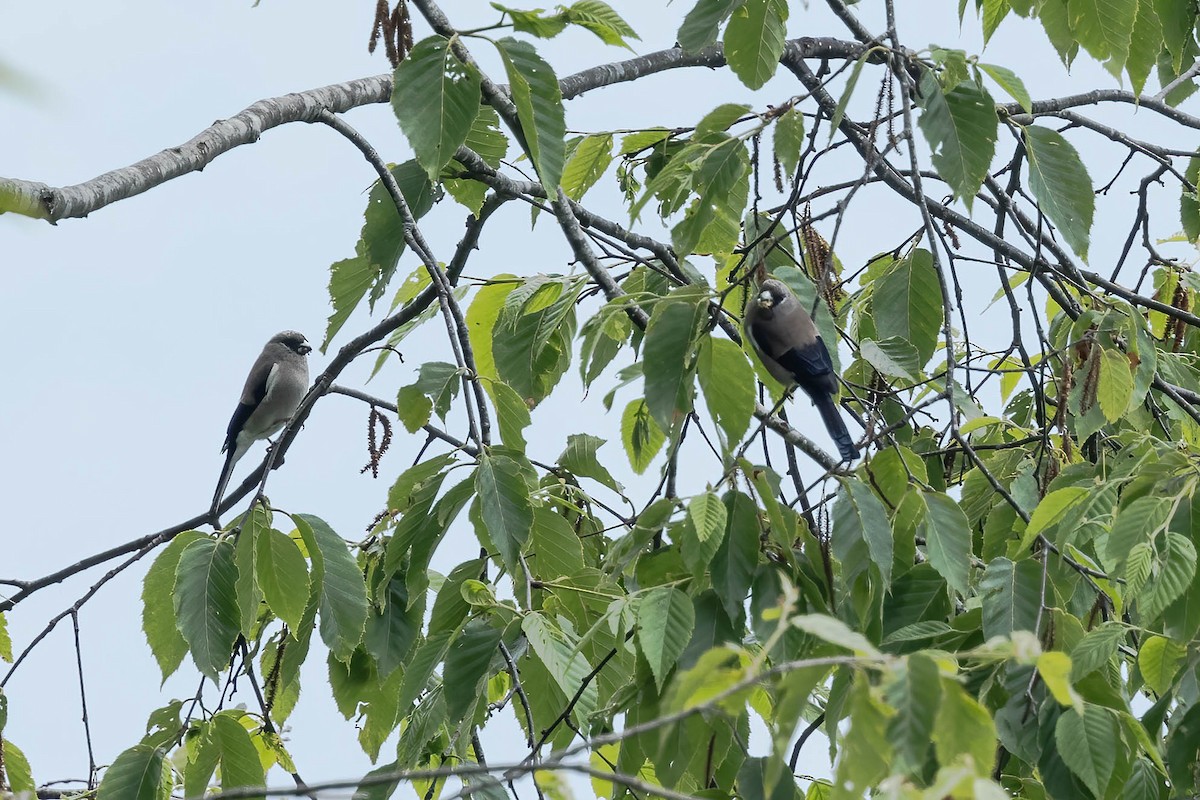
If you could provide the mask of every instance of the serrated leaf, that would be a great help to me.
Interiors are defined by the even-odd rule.
[[[260,531],[257,541],[257,580],[269,608],[294,631],[299,627],[310,593],[310,582],[306,560],[293,540],[281,532],[273,529]]]
[[[851,629],[839,619],[821,614],[807,614],[793,617],[791,621],[795,627],[821,640],[852,651],[856,654],[871,657],[877,657],[881,654],[863,635]]]
[[[468,624],[454,640],[446,655],[443,676],[444,683],[455,690],[447,693],[447,721],[452,725],[458,723],[479,701],[481,684],[487,675],[487,670],[501,640],[502,630],[493,628],[481,621],[475,621]]]
[[[680,47],[690,52],[695,52],[716,43],[721,26],[742,0],[698,0],[685,17],[677,33],[677,37]]]
[[[899,337],[891,337],[880,343],[871,339],[864,339],[860,344],[860,356],[877,371],[885,376],[902,379],[914,383],[921,367],[920,357],[916,349],[907,341]]]
[[[213,739],[220,751],[221,773],[221,789],[230,790],[239,787],[252,787],[264,785],[265,779],[264,770],[255,746],[246,730],[235,717],[227,713],[220,713],[213,720]],[[265,795],[250,795],[259,798]]]
[[[997,732],[991,713],[956,682],[947,680],[942,683],[943,692],[932,737],[939,762],[943,764],[951,764],[959,755],[967,754],[971,756],[977,774],[990,775],[996,756]]]
[[[660,429],[667,431],[673,427],[677,417],[690,411],[693,380],[691,357],[706,305],[697,295],[682,301],[671,301],[658,303],[646,329],[642,361],[645,384],[645,402]]]
[[[688,505],[688,514],[694,526],[697,537],[704,542],[723,535],[727,520],[727,512],[726,508],[717,495],[711,492],[707,492],[694,497]]]
[[[636,398],[629,403],[622,415],[621,426],[622,442],[632,468],[636,474],[643,474],[659,451],[665,441],[665,435],[652,416],[648,406],[643,398]]]
[[[921,496],[925,504],[925,513],[917,525],[918,534],[924,538],[930,563],[952,588],[965,595],[967,591],[971,551],[971,535],[967,518],[958,504],[947,495],[937,492],[924,492]]]
[[[1139,0],[1069,0],[1068,9],[1072,32],[1076,39],[1093,57],[1102,62],[1110,62],[1109,69],[1118,76],[1127,57]]]
[[[940,285],[931,254],[919,248],[907,257],[896,262],[875,282],[872,294],[873,319],[880,339],[884,340],[895,337],[912,345],[917,351],[919,366],[923,366],[932,356],[943,327],[943,310]]]
[[[1092,183],[1086,169],[1075,148],[1058,132],[1041,126],[1027,126],[1025,130],[1025,141],[1028,158],[1030,187],[1042,210],[1055,225],[1073,250],[1086,262],[1094,213],[1095,200]]]
[[[724,538],[710,564],[713,587],[731,623],[739,624],[744,613],[744,602],[752,583],[755,570],[758,564],[760,545],[760,531],[757,514],[757,506],[749,496],[741,492],[727,492],[722,499],[727,511],[727,521]]]
[[[1056,701],[1063,705],[1072,705],[1078,710],[1081,706],[1081,700],[1072,687],[1070,680],[1072,665],[1070,657],[1061,651],[1047,651],[1039,655],[1036,664],[1038,674],[1042,679]]]
[[[435,35],[418,42],[396,69],[393,83],[392,108],[419,162],[432,180],[436,179],[441,169],[465,141],[468,132],[477,116],[480,103],[480,78],[477,72],[459,61],[451,51],[449,40]]]
[[[491,540],[499,551],[502,563],[513,573],[517,570],[522,549],[528,538],[533,516],[528,487],[515,462],[508,458],[482,454],[475,476],[475,486],[481,507],[481,514]]]
[[[565,119],[561,93],[557,79],[550,65],[541,58],[532,45],[506,36],[495,42],[505,66],[513,101],[516,106],[524,138],[537,173],[548,194],[553,197],[560,183],[565,155]]]
[[[313,586],[319,591],[318,602],[321,638],[339,660],[348,661],[362,638],[367,614],[366,588],[362,572],[346,544],[321,518],[312,515],[297,514],[292,516],[313,562]],[[319,581],[317,562],[319,558],[321,566]]]
[[[239,614],[235,584],[237,579],[234,547],[229,541],[203,537],[190,543],[180,555],[173,598],[177,625],[188,645],[196,665],[201,672],[215,681],[218,674],[228,666],[233,646],[239,632]]]
[[[565,9],[565,15],[569,23],[582,27],[596,35],[606,44],[630,48],[624,37],[640,40],[632,27],[610,6],[601,0],[579,0]]]
[[[639,648],[649,664],[657,686],[661,690],[671,669],[691,638],[695,620],[693,605],[688,596],[676,588],[668,586],[660,586],[652,589],[636,603],[637,637]]]
[[[964,81],[945,92],[932,72],[926,72],[921,83],[921,93],[924,99],[924,108],[918,123],[931,149],[934,166],[969,210],[987,175],[995,150],[999,122],[992,97],[974,81]]]
[[[884,693],[889,703],[897,712],[888,723],[888,737],[896,751],[898,767],[907,771],[918,769],[926,760],[941,699],[941,686],[937,664],[928,656],[918,653],[909,656],[893,674],[893,680]]]
[[[590,670],[586,659],[576,646],[576,642],[548,618],[539,612],[526,614],[522,621],[522,630],[529,640],[530,648],[544,666],[555,683],[565,696],[572,697],[583,687],[571,716],[579,723],[588,719],[596,706],[598,695],[596,682],[584,680]]]
[[[1013,71],[1003,66],[984,63],[978,63],[979,68],[990,77],[1028,113],[1032,107],[1032,101],[1029,93],[1020,77]]]
[[[1067,486],[1053,491],[1045,495],[1035,508],[1030,516],[1030,520],[1021,539],[1020,550],[1024,551],[1031,545],[1038,535],[1043,535],[1067,515],[1073,509],[1085,502],[1091,491],[1085,487]]]
[[[501,438],[506,447],[523,452],[527,444],[522,431],[531,424],[530,409],[518,393],[507,384],[501,381],[496,381],[489,384],[496,409],[496,416]]]
[[[586,193],[603,175],[612,161],[613,134],[596,134],[584,138],[574,150],[564,168],[562,178],[562,187],[567,196],[572,200],[579,201]]]
[[[786,0],[745,0],[731,15],[724,35],[724,50],[726,59],[730,67],[744,85],[751,89],[759,89],[774,75],[784,48],[788,7]]]
[[[577,476],[591,478],[615,492],[619,493],[623,491],[623,486],[615,480],[606,467],[598,461],[597,451],[607,440],[588,434],[570,434],[568,438],[566,448],[558,459],[558,464]]]
[[[168,767],[163,750],[143,744],[138,744],[122,752],[106,770],[97,791],[97,800],[166,800],[170,795],[171,785],[167,778]]]
[[[174,603],[177,570],[180,558],[186,547],[198,540],[207,537],[199,531],[186,531],[177,535],[157,557],[147,572],[142,588],[142,627],[151,650],[159,666],[164,681],[179,667],[188,650],[187,643],[177,627]],[[11,642],[0,618],[0,657],[12,661]]]
[[[1148,687],[1159,695],[1165,694],[1171,687],[1175,677],[1187,654],[1186,647],[1172,639],[1160,636],[1151,636],[1144,641],[1138,653],[1137,660],[1139,670]]]
[[[841,484],[833,510],[832,550],[847,572],[847,580],[866,569],[866,558],[878,568],[884,586],[890,585],[893,562],[893,533],[884,506],[869,486],[854,478],[841,479]]]
[[[1059,753],[1067,767],[1097,796],[1104,796],[1114,765],[1113,754],[1117,745],[1117,733],[1115,721],[1109,709],[1087,703],[1082,713],[1069,708],[1060,716],[1056,725],[1055,738]]]
[[[1188,537],[1170,530],[1166,535],[1166,551],[1158,555],[1154,568],[1154,579],[1138,594],[1139,612],[1143,621],[1148,622],[1156,618],[1188,589],[1196,571],[1197,557],[1195,546]]]
[[[11,637],[8,631],[6,618],[3,612],[0,612],[0,659],[10,663],[13,661],[12,643]],[[0,713],[0,733],[3,729],[4,719],[2,713]],[[182,651],[180,657],[182,660]]]
[[[1009,636],[1015,631],[1021,630],[1034,632],[1041,603],[1041,571],[1038,564],[1029,558],[1015,563],[1004,557],[997,557],[989,563],[980,582],[982,597],[984,637]]]
[[[1116,350],[1104,349],[1101,353],[1099,376],[1097,387],[1097,397],[1098,403],[1106,418],[1111,422],[1115,422],[1124,416],[1133,393],[1133,378],[1130,368],[1129,358]]]
[[[803,144],[805,129],[803,115],[793,106],[777,118],[774,128],[773,148],[775,157],[788,174],[794,173],[798,165],[800,150]]]
[[[709,412],[724,436],[725,445],[731,449],[739,443],[749,427],[756,401],[754,371],[743,350],[729,340],[707,337],[702,340],[697,363],[698,378]]]

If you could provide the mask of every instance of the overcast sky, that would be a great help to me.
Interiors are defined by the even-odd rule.
[[[0,577],[29,579],[205,510],[222,463],[218,450],[247,369],[270,334],[291,327],[319,342],[327,315],[328,265],[353,253],[372,171],[351,146],[326,127],[296,124],[269,131],[260,142],[222,156],[205,169],[58,227],[9,215],[0,217],[0,327],[8,389],[0,395],[0,502],[6,513],[0,540]],[[306,0],[186,3],[130,0],[118,3],[0,3],[0,63],[24,72],[34,84],[27,94],[0,90],[0,175],[66,186],[186,141],[212,122],[261,99],[388,71],[385,58],[365,51],[374,3]],[[105,764],[140,737],[150,710],[194,693],[197,676],[189,663],[155,695],[159,674],[140,630],[140,580],[148,561],[109,584],[81,613],[83,655],[96,760]],[[357,539],[383,504],[390,481],[412,461],[421,439],[399,436],[378,482],[358,473],[366,459],[364,405],[333,395],[320,402],[269,488],[277,506],[322,516],[347,539]],[[9,736],[30,756],[37,780],[86,777],[86,758],[69,621],[39,647],[9,685]],[[759,93],[750,93],[726,71],[692,70],[594,92],[568,105],[568,125],[576,131],[690,124],[721,102],[780,103],[801,89],[785,72]],[[302,774],[310,781],[358,777],[370,766],[324,687],[324,657],[313,650],[288,743]],[[488,224],[468,275],[568,271],[570,253],[548,218],[530,235],[528,208],[512,202]],[[531,455],[553,461],[570,431],[587,430],[614,439],[602,452],[627,486],[635,484],[618,446],[619,409],[601,420],[603,388],[586,398],[574,383],[536,412]],[[1007,21],[984,57],[1018,70],[1038,98],[1114,82],[1085,63],[1068,79],[1041,34]],[[867,192],[855,204],[837,253],[854,267],[917,227],[914,217]],[[960,40],[950,1],[916,3],[925,13],[901,21],[901,34],[913,48],[934,42],[978,52],[977,23],[969,20]],[[17,650],[103,573],[96,570],[32,597],[7,616]],[[689,2],[618,2],[613,3],[641,35],[639,54],[670,46]],[[580,30],[536,45],[560,75],[630,55]],[[423,360],[453,360],[437,329],[402,346],[408,363],[391,367],[365,389],[391,399]],[[357,109],[347,116],[391,162],[412,157],[387,105]],[[447,198],[422,226],[437,255],[446,261],[461,234],[465,212]],[[789,34],[847,36],[819,2],[810,10],[793,1]],[[443,570],[476,545],[468,524],[454,528],[435,566]],[[496,15],[474,1],[445,3],[445,10],[462,27],[495,21]],[[484,742],[493,761],[521,756],[496,738]],[[827,774],[824,746],[811,745],[810,773]],[[606,186],[596,192],[596,207],[622,220]],[[369,324],[362,312],[349,321],[336,347]],[[368,364],[344,373],[341,383],[363,387]],[[242,464],[235,481],[262,455],[256,449]],[[471,48],[493,65],[482,42]],[[1100,247],[1092,262],[1107,273]],[[313,374],[326,363],[314,353]]]

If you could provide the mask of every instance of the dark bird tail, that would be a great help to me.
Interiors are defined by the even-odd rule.
[[[813,398],[815,404],[830,435],[839,450],[842,461],[849,462],[858,459],[860,454],[852,439],[836,404],[830,395],[823,392],[816,392]]]
[[[211,513],[215,518],[238,456],[236,444],[226,448],[226,457],[212,502]]]

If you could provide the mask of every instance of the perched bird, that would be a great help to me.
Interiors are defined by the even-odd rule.
[[[282,331],[269,340],[251,369],[242,392],[239,404],[232,415],[221,452],[227,454],[212,504],[214,515],[221,501],[234,466],[255,441],[269,437],[282,428],[293,415],[307,391],[309,383],[307,355],[312,349],[303,334],[293,331]]]
[[[767,279],[760,282],[757,294],[748,304],[744,319],[744,327],[750,341],[769,373],[787,387],[798,384],[815,404],[830,435],[837,446],[843,461],[853,461],[860,456],[833,399],[838,391],[838,383],[829,353],[818,333],[812,318],[784,283],[775,279]]]

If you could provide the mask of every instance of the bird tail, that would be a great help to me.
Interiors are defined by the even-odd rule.
[[[837,405],[829,394],[822,392],[816,392],[813,400],[831,437],[838,448],[842,460],[846,462],[856,460],[860,454],[851,437]]]
[[[226,458],[220,476],[212,502],[211,511],[214,516],[216,515],[222,500],[234,467],[241,454],[237,445],[234,443],[226,449]]]

